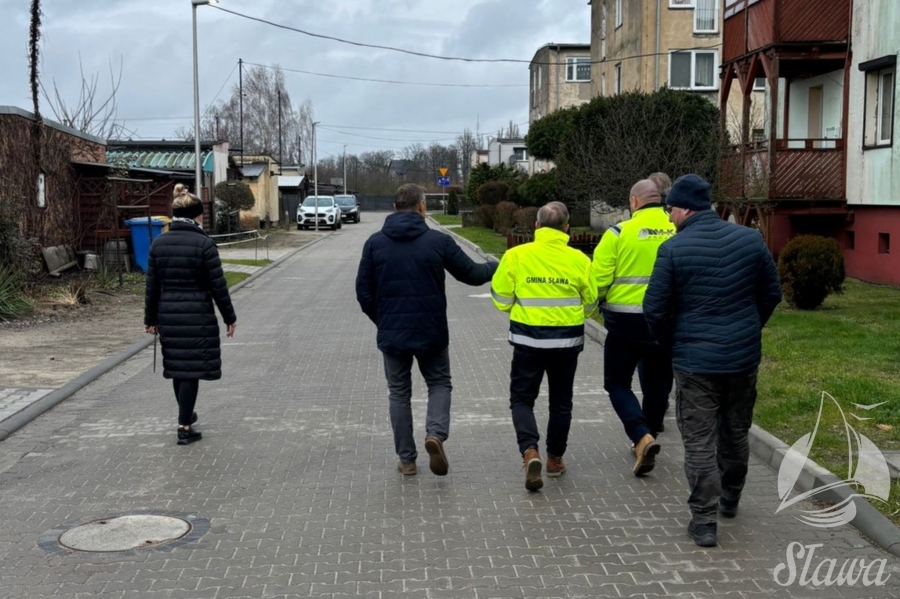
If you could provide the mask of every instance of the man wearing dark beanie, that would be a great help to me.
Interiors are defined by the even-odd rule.
[[[677,179],[666,197],[666,207],[679,233],[661,245],[643,303],[643,312],[652,335],[663,345],[671,346],[676,385],[676,418],[685,449],[685,471],[690,489],[688,503],[692,516],[687,533],[700,547],[717,545],[717,517],[735,518],[748,469],[749,453],[748,435],[756,399],[756,379],[761,356],[761,331],[781,299],[781,288],[775,265],[759,232],[722,220],[711,208],[710,185],[701,176],[690,174]]]

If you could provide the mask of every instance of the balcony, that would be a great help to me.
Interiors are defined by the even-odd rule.
[[[849,40],[851,0],[725,0],[723,43],[723,65],[766,48],[791,44],[815,45],[833,43],[845,43]]]
[[[776,141],[774,167],[771,161],[769,144],[756,142],[733,146],[727,149],[721,160],[721,186],[723,195],[728,199],[758,201],[785,200],[834,200],[841,201],[845,199],[844,152],[844,139],[781,139]]]

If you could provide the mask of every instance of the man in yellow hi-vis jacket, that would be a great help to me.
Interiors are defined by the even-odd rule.
[[[569,212],[561,202],[552,202],[539,209],[534,242],[515,247],[505,253],[492,280],[493,304],[502,311],[510,313],[509,341],[514,346],[510,386],[510,404],[519,447],[525,461],[527,490],[536,491],[544,485],[541,477],[542,465],[538,447],[540,437],[533,410],[545,372],[548,376],[550,413],[547,434],[547,475],[556,478],[566,471],[563,460],[572,418],[573,386],[578,357],[584,346],[584,319],[597,308],[596,288],[590,280],[590,259],[581,252],[568,246]]]
[[[655,440],[661,430],[673,382],[672,360],[670,350],[659,345],[651,335],[643,314],[642,304],[660,245],[676,232],[663,207],[658,185],[651,180],[642,180],[634,185],[630,194],[631,218],[606,230],[594,253],[592,272],[608,334],[604,346],[604,385],[613,406],[633,444],[635,459],[633,474],[640,476],[652,471],[660,447]],[[640,365],[639,377],[644,403],[639,402],[632,388],[633,374]]]

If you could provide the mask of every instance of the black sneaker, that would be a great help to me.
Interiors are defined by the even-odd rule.
[[[738,500],[730,500],[720,497],[718,504],[718,510],[722,517],[728,518],[732,518],[736,517],[738,509]]]
[[[717,523],[698,524],[693,519],[689,525],[687,531],[692,540],[699,546],[704,547],[713,547],[717,545]]]
[[[202,433],[193,429],[179,429],[177,433],[177,445],[188,445],[202,439]]]

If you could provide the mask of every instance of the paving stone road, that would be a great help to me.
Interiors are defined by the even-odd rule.
[[[851,527],[826,532],[802,525],[789,513],[777,514],[776,476],[754,460],[739,518],[720,524],[720,548],[699,549],[684,535],[688,519],[680,443],[674,421],[668,420],[657,469],[644,480],[631,476],[628,443],[602,388],[601,348],[592,342],[580,358],[567,474],[533,494],[526,491],[508,408],[507,385],[511,348],[505,343],[507,319],[491,307],[487,286],[473,289],[449,280],[454,409],[447,450],[451,465],[449,477],[435,477],[420,459],[420,475],[403,479],[395,469],[382,364],[374,343],[374,328],[358,310],[352,286],[363,240],[380,225],[384,217],[373,214],[360,225],[351,225],[283,262],[236,294],[238,335],[224,344],[224,380],[202,384],[198,406],[204,439],[191,447],[175,446],[176,411],[169,382],[151,371],[152,354],[143,352],[0,444],[0,598],[87,597],[151,599],[342,597],[440,599],[619,597],[900,597],[900,561],[871,546]],[[147,512],[190,515],[208,522],[209,530],[183,543],[127,553],[75,553],[38,545],[51,531],[108,517]],[[791,542],[820,544],[811,571],[821,559],[887,559],[887,586],[813,589],[796,584],[782,588],[772,576]],[[424,458],[424,383],[414,378],[416,432]],[[545,399],[538,416],[546,423]]]

